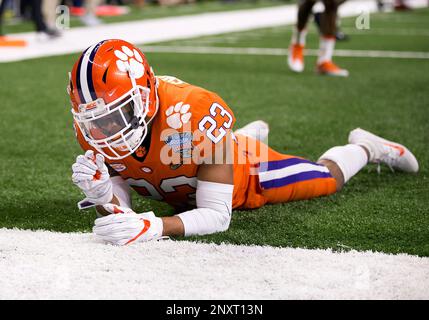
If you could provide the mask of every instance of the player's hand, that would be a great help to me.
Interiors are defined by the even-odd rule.
[[[108,171],[108,169],[104,161],[104,156],[100,154],[94,155],[93,150],[88,150],[84,155],[80,155],[76,158],[76,162],[72,166],[73,173],[72,180],[83,192],[87,197],[79,203],[79,208],[89,207],[95,205],[103,205],[110,202],[113,196],[112,185]]]
[[[162,236],[163,228],[163,223],[161,218],[155,216],[153,212],[150,212],[137,214],[132,209],[119,206],[112,204],[103,205],[104,209],[112,213],[110,215],[96,219],[93,231],[97,238],[110,244],[122,246],[136,242],[144,242],[158,239]]]

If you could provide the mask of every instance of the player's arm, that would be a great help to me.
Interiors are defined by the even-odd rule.
[[[110,203],[103,205],[101,209],[109,215],[96,219],[93,230],[96,236],[106,242],[117,245],[121,245],[158,239],[162,236],[182,236],[201,235],[224,231],[228,229],[231,220],[233,189],[233,165],[227,159],[231,153],[224,150],[222,163],[216,163],[214,155],[210,161],[202,163],[199,167],[197,178],[196,203],[198,208],[184,212],[172,217],[156,217],[153,212],[137,214],[129,208]],[[226,148],[227,143],[219,145]]]
[[[198,182],[196,194],[197,208],[171,217],[156,217],[153,212],[149,212],[138,214],[128,208],[109,203],[102,207],[109,215],[96,219],[93,230],[96,236],[105,242],[117,245],[126,245],[135,242],[142,242],[157,239],[163,236],[182,236],[201,235],[224,231],[228,229],[231,218],[232,206],[233,184],[233,166],[230,164],[204,164],[200,166],[198,174]]]
[[[172,236],[182,236],[201,235],[224,231],[228,229],[230,223],[232,210],[233,182],[233,164],[203,164],[199,166],[196,198],[197,208],[189,211],[184,212],[172,217],[162,217],[164,230],[162,234]]]
[[[233,179],[233,140],[231,130],[225,130],[224,138],[214,143],[213,139],[205,137],[208,142],[208,151],[198,169],[197,179],[196,202],[197,208],[192,210],[181,213],[176,216],[172,217],[163,218],[164,226],[164,233],[167,235],[178,235],[183,236],[202,235],[225,231],[228,229],[231,220],[233,191],[234,190]]]

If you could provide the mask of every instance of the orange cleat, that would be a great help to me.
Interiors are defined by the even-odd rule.
[[[346,70],[339,67],[331,61],[326,61],[317,65],[317,72],[320,74],[332,76],[341,77],[348,77],[350,73]]]
[[[289,68],[293,71],[299,73],[303,72],[304,68],[304,57],[303,53],[304,49],[304,46],[299,44],[292,44],[289,49],[288,62]]]

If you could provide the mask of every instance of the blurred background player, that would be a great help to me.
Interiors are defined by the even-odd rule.
[[[6,1],[4,0],[0,0],[0,37],[4,35],[3,31],[3,27],[2,26],[3,24],[2,20],[4,10],[5,12],[5,7]]]
[[[60,35],[56,28],[52,28],[48,25],[46,23],[45,17],[42,11],[42,0],[22,0],[18,3],[16,3],[12,0],[0,0],[0,27],[1,29],[2,20],[1,22],[2,15],[8,5],[10,10],[15,5],[19,8],[19,12],[22,17],[27,17],[33,21],[37,34],[37,38],[40,40],[51,39],[56,38]],[[55,8],[53,8],[54,13],[55,15]]]
[[[338,6],[345,0],[323,0],[324,7],[324,11],[320,16],[320,47],[317,62],[317,70],[319,74],[324,74],[332,76],[348,77],[349,72],[333,63],[332,58],[336,42],[337,20],[337,14]],[[304,51],[307,31],[306,28],[309,18],[312,13],[312,9],[317,0],[300,0],[298,6],[298,21],[296,26],[293,31],[291,44],[289,50],[288,63],[289,67],[292,71],[300,73],[304,70]]]
[[[338,16],[337,15],[336,24],[336,34],[335,32],[336,40],[339,41],[345,41],[349,39],[348,35],[341,31],[340,26],[340,20]],[[320,34],[321,34],[321,16],[323,12],[324,11],[317,11],[313,13],[314,17],[314,21],[318,29]],[[337,2],[339,6],[347,0],[338,0]]]

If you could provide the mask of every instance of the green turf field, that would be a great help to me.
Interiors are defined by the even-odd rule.
[[[351,71],[349,79],[336,79],[318,76],[314,72],[315,57],[307,57],[307,70],[298,76],[289,72],[286,65],[286,57],[272,56],[150,53],[146,55],[157,74],[169,74],[219,93],[235,112],[238,127],[256,119],[263,119],[271,125],[270,145],[279,151],[315,159],[330,147],[347,143],[348,131],[359,126],[409,146],[420,162],[421,170],[417,176],[391,172],[387,167],[378,176],[375,166],[369,166],[351,181],[342,192],[333,196],[306,201],[269,206],[256,210],[234,212],[230,229],[225,233],[193,239],[207,241],[296,247],[371,250],[393,253],[406,253],[429,256],[429,173],[427,165],[429,158],[429,59],[337,58],[337,62]],[[83,197],[71,181],[71,166],[80,150],[74,136],[66,91],[67,74],[78,54],[0,64],[0,88],[1,106],[0,129],[0,171],[0,227],[68,231],[91,231],[94,212],[79,212],[75,205]],[[351,32],[351,41],[338,44],[339,49],[419,51],[429,52],[429,10],[420,10],[415,12],[371,15],[371,30]],[[168,43],[168,45],[286,48],[290,38],[290,27],[279,27]],[[153,210],[160,215],[172,214],[172,209],[164,204],[135,197],[137,211]],[[315,30],[311,27],[308,48],[318,48]],[[347,19],[342,23],[346,30],[353,31],[354,19]],[[396,30],[407,30],[407,34],[394,35]]]

